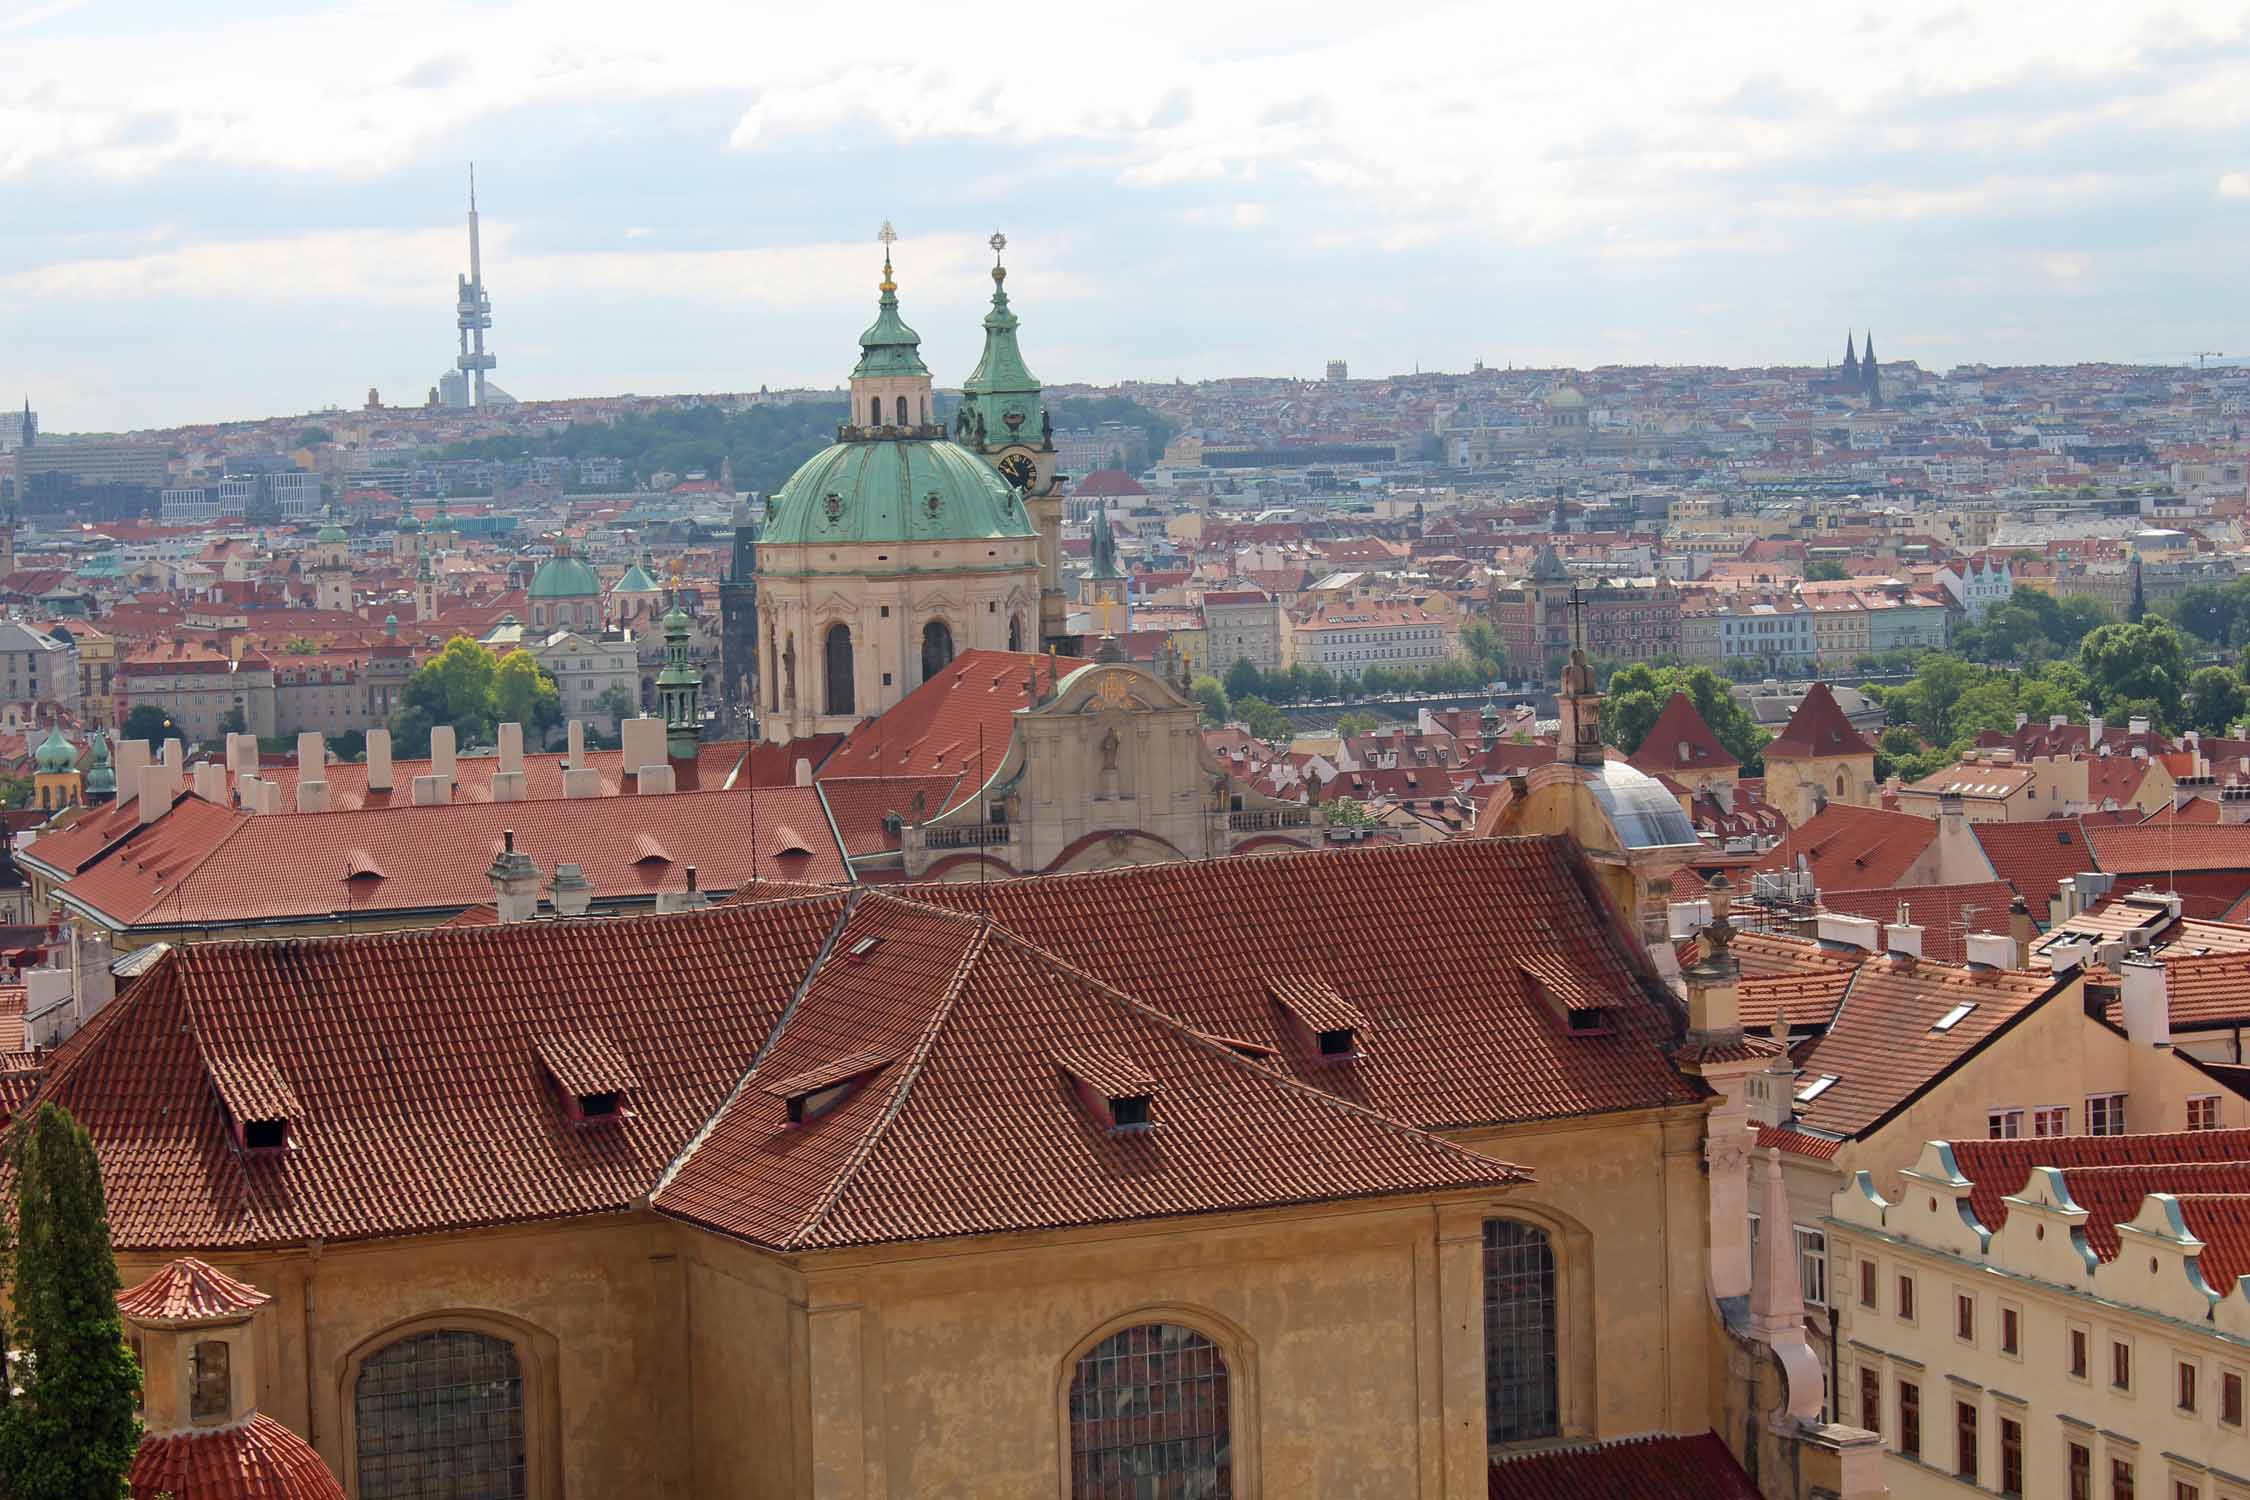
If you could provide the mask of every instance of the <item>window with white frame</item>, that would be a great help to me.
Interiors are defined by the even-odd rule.
[[[2187,1112],[2187,1130],[2215,1130],[2220,1128],[2219,1105],[2221,1100],[2217,1094],[2190,1096],[2186,1102]]]
[[[2023,1136],[2025,1111],[2021,1109],[2003,1109],[1988,1111],[1988,1139],[2017,1139]]]
[[[2095,1136],[2116,1136],[2125,1134],[2125,1095],[2120,1093],[2089,1096],[2086,1100],[2086,1133]]]
[[[2067,1106],[2038,1107],[2031,1112],[2034,1138],[2045,1138],[2065,1136],[2069,1134],[2069,1112]]]
[[[1795,1241],[1804,1301],[1807,1306],[1827,1306],[1827,1250],[1824,1232],[1799,1225],[1795,1227]]]

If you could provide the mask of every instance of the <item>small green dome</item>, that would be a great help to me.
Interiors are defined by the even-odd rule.
[[[600,590],[598,579],[591,568],[579,559],[567,553],[561,553],[544,563],[535,573],[528,594],[533,600],[587,598],[599,596]]]
[[[423,529],[423,525],[410,506],[404,507],[397,523],[397,531],[404,533],[420,533]]]
[[[347,534],[331,517],[316,534],[315,542],[323,544],[343,543],[348,542]]]
[[[61,734],[60,727],[56,725],[51,727],[49,735],[34,752],[37,769],[42,772],[61,772],[70,770],[76,764],[77,752]]]
[[[652,552],[645,548],[641,559],[629,568],[616,585],[614,592],[631,594],[636,593],[655,593],[660,591],[660,586],[655,580],[651,571],[654,566]]]
[[[1037,533],[1012,487],[976,454],[945,440],[907,440],[838,442],[806,461],[772,499],[760,545],[879,543],[1032,537]]]
[[[93,796],[113,793],[117,785],[106,736],[98,729],[93,736],[90,745],[91,764],[85,780],[86,791]]]

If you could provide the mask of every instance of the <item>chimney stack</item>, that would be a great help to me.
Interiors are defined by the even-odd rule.
[[[153,822],[170,809],[172,794],[171,775],[173,769],[165,764],[143,765],[139,771],[136,795],[138,824],[145,826]]]
[[[670,794],[676,790],[675,768],[668,762],[640,765],[637,778],[639,793],[644,795],[657,794]]]
[[[1893,957],[1917,959],[1922,958],[1924,928],[1910,922],[1908,904],[1901,902],[1898,908],[1897,920],[1887,929],[1887,953]]]
[[[601,795],[600,773],[592,767],[574,766],[565,770],[563,777],[563,790],[566,799],[578,799],[595,798]]]
[[[559,863],[549,890],[551,903],[558,916],[571,917],[584,916],[589,908],[593,888],[578,863]]]
[[[2090,716],[2088,722],[2089,746],[2099,746],[2103,738],[2105,730],[2105,720],[2100,716]]]
[[[416,806],[446,805],[452,801],[452,785],[448,777],[434,773],[415,776],[412,780],[412,804]]]
[[[497,725],[497,749],[498,761],[497,770],[501,773],[523,773],[523,730],[520,723],[508,722]]]
[[[529,920],[537,913],[539,880],[537,868],[526,854],[516,849],[514,829],[506,829],[503,835],[503,848],[486,872],[493,888],[495,903],[502,923],[518,923]]]
[[[456,747],[457,739],[455,727],[449,725],[434,726],[431,732],[430,775],[442,778],[450,791],[457,779]]]
[[[1988,933],[1971,933],[1964,937],[1965,958],[1972,968],[2003,970],[2016,968],[2018,962],[2015,940],[2010,934]]]
[[[231,805],[227,784],[227,768],[219,762],[207,761],[198,764],[193,770],[193,791],[199,799],[221,806]]]
[[[2164,1072],[2173,1048],[2165,970],[2161,964],[2137,955],[2119,964],[2121,1009],[2128,1040],[2126,1130],[2149,1131],[2164,1117]]]
[[[586,758],[585,735],[585,726],[582,720],[572,719],[567,724],[567,754],[565,764],[566,771],[584,767]]]
[[[799,787],[811,787],[813,783],[813,769],[811,761],[807,758],[799,757],[794,764],[794,784]]]
[[[226,770],[233,775],[255,773],[260,767],[260,754],[256,736],[246,733],[229,733],[226,738]]]
[[[699,888],[697,867],[690,865],[685,868],[685,889],[681,891],[659,891],[657,899],[657,912],[672,913],[708,908],[710,902],[707,894]]]
[[[1816,936],[1821,943],[1859,949],[1866,953],[1874,953],[1879,926],[1873,919],[1839,913],[1822,912],[1816,918]]]
[[[366,737],[366,785],[370,792],[394,790],[391,735],[387,729],[379,728],[368,731]]]
[[[620,729],[623,770],[628,773],[637,773],[648,767],[668,764],[666,741],[666,726],[664,721],[647,715],[621,720]]]
[[[140,768],[152,763],[149,743],[145,740],[120,740],[117,745],[113,763],[113,771],[117,778],[120,799],[138,794],[138,772]]]

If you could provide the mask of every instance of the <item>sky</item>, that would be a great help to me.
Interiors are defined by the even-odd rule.
[[[1331,4],[1324,0],[1029,6],[406,0],[321,7],[267,0],[0,0],[0,392],[26,391],[51,432],[250,418],[423,395],[454,356],[453,278],[466,268],[466,172],[476,162],[498,383],[522,399],[838,384],[873,311],[883,220],[895,223],[901,304],[939,381],[957,384],[976,361],[992,231],[1003,231],[1026,360],[1047,382],[1317,374],[1334,357],[1360,376],[1493,364],[1813,364],[1840,358],[1846,331],[1872,328],[1880,355],[1942,369],[1962,362],[2191,361],[2198,349],[2250,353],[2243,275],[2250,203],[2250,4],[1922,3]]]

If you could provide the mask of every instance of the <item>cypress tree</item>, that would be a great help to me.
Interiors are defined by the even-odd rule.
[[[28,1122],[14,1145],[14,1239],[4,1271],[12,1310],[8,1344],[14,1356],[12,1399],[0,1411],[0,1495],[7,1500],[118,1500],[127,1493],[126,1479],[142,1433],[137,1407],[141,1374],[126,1341],[116,1299],[120,1283],[110,1239],[99,1169],[89,1136],[67,1112],[49,1103]]]

